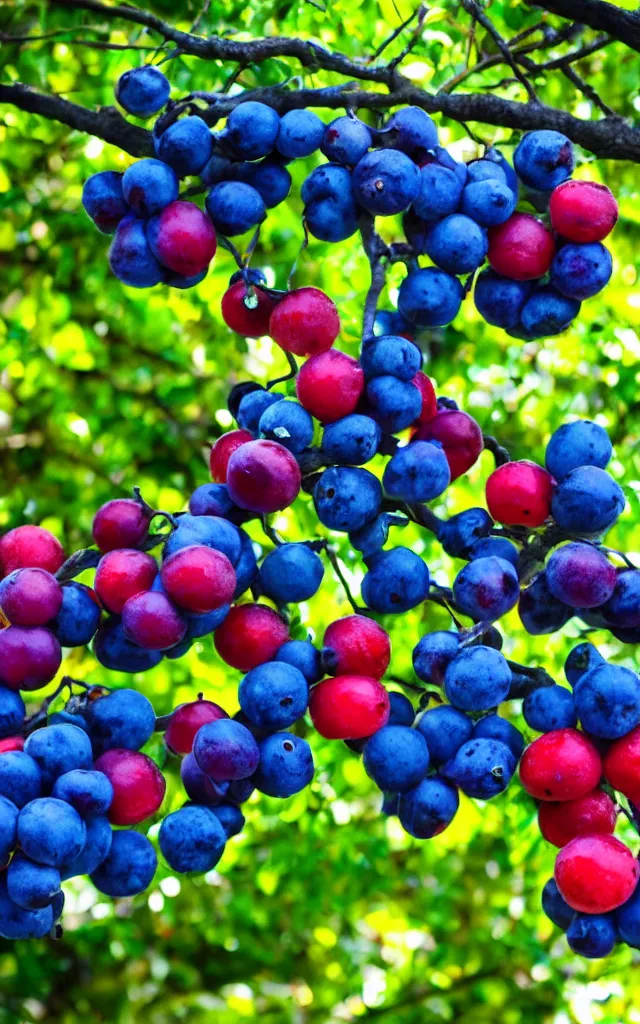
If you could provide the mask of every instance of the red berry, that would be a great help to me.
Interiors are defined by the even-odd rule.
[[[573,801],[587,795],[599,784],[602,773],[601,757],[595,746],[581,733],[574,729],[564,728],[546,733],[535,740],[525,751],[520,764],[520,778],[524,789],[534,798],[544,801]]]
[[[613,742],[609,748],[604,758],[604,771],[605,777],[610,784],[635,804],[640,802],[640,725],[626,735]]]
[[[157,574],[158,568],[155,559],[149,554],[132,549],[119,549],[107,553],[101,558],[96,571],[94,584],[95,590],[103,605],[113,613],[121,614],[127,600],[135,595],[150,589]]]
[[[435,417],[438,411],[437,404],[437,400],[433,384],[428,376],[422,371],[419,370],[411,382],[418,388],[422,396],[422,410],[414,425],[418,427],[427,423]]]
[[[175,200],[167,205],[160,214],[152,218],[147,227],[147,237],[153,254],[163,265],[176,273],[189,277],[200,273],[207,268],[216,251],[217,244],[215,228],[207,215],[193,203],[179,200]]]
[[[508,525],[520,525],[532,527],[541,526],[550,514],[553,489],[555,483],[554,479],[548,471],[534,463],[526,460],[507,463],[497,468],[489,477],[486,484],[486,499],[489,512],[496,521]]]
[[[197,700],[180,706],[172,714],[165,733],[165,743],[175,754],[184,755],[191,753],[195,736],[200,727],[206,723],[229,717],[225,711],[214,702],[202,699]]]
[[[629,899],[635,889],[639,874],[639,866],[630,849],[612,835],[577,836],[563,848],[557,856],[554,873],[555,880],[562,896],[572,909],[589,914],[600,914],[607,913],[619,907]]]
[[[230,499],[240,507],[254,512],[271,513],[288,507],[297,498],[301,483],[301,471],[293,455],[281,445],[271,440],[254,440],[244,444],[233,452],[228,462],[226,482]]]
[[[253,436],[249,431],[242,429],[237,429],[222,435],[212,446],[209,458],[210,471],[213,482],[226,483],[228,462],[232,454],[241,446],[253,440]]]
[[[329,739],[357,739],[370,736],[387,723],[390,709],[387,691],[378,680],[363,675],[347,674],[324,680],[312,689],[309,708],[314,727],[321,735]]]
[[[600,241],[611,232],[618,218],[618,204],[610,189],[604,185],[589,181],[569,180],[557,187],[550,195],[549,210],[552,226],[561,236],[574,242],[585,243]]]
[[[222,316],[225,322],[230,329],[245,337],[258,338],[269,334],[269,321],[276,304],[274,300],[258,287],[253,287],[253,299],[247,301],[258,303],[254,306],[246,304],[247,288],[244,280],[240,280],[227,289],[222,298],[221,305]]]
[[[217,652],[226,663],[241,671],[246,672],[258,665],[271,660],[281,645],[290,639],[288,627],[274,610],[265,605],[253,604],[245,604],[232,607],[224,621],[214,633],[214,641]]]
[[[221,552],[202,545],[192,545],[177,551],[164,562],[161,571],[162,584],[168,595],[176,604],[190,612],[202,614],[212,611],[232,600],[236,586],[236,575],[232,564],[226,555]]]
[[[499,275],[515,280],[531,280],[543,276],[549,269],[555,250],[555,246],[553,236],[543,223],[530,214],[515,213],[505,222],[489,229],[488,259],[491,266]]]
[[[324,424],[334,422],[353,412],[356,408],[364,389],[364,373],[358,361],[342,352],[335,350],[331,350],[312,357],[303,364],[299,371],[296,384],[297,397],[304,408]]]
[[[483,437],[481,429],[475,420],[468,414],[460,410],[440,409],[429,421],[421,423],[412,435],[412,440],[438,441],[442,446],[450,468],[452,482],[466,472],[477,460],[483,448]]]
[[[146,591],[129,598],[126,602],[122,611],[122,625],[127,637],[139,646],[149,650],[166,650],[181,642],[187,632],[187,623],[164,593],[153,591]]]
[[[61,586],[52,574],[40,568],[25,568],[16,570],[0,582],[0,608],[10,623],[21,626],[43,626],[57,615],[62,605],[63,594]]]
[[[31,627],[11,626],[0,631],[0,683],[12,690],[36,690],[52,681],[60,666],[62,657],[60,644],[54,635],[44,627]]]
[[[20,751],[24,749],[25,739],[21,736],[13,736],[0,739],[0,753],[8,752],[17,750]]]
[[[354,614],[336,620],[327,627],[323,640],[323,646],[330,651],[331,675],[345,675],[351,673],[381,679],[384,675],[390,662],[391,646],[388,634],[377,622],[364,616]]]
[[[546,840],[558,847],[562,847],[578,836],[596,834],[613,834],[616,823],[616,806],[606,792],[597,789],[576,800],[558,803],[545,802],[540,805],[538,816],[538,822],[541,833]]]
[[[0,576],[4,576],[17,569],[35,567],[44,569],[53,574],[60,568],[64,561],[64,552],[58,540],[47,530],[41,527],[32,525],[24,525],[11,530],[0,539]]]
[[[268,334],[285,350],[299,356],[311,356],[331,348],[340,331],[340,321],[335,304],[325,293],[315,287],[303,287],[290,293],[278,303],[271,315]]]
[[[127,749],[115,748],[104,753],[95,761],[95,769],[104,773],[111,781],[114,791],[114,797],[108,813],[109,821],[115,825],[136,825],[155,813],[162,803],[165,794],[166,784],[163,774],[153,761],[145,754]]]
[[[141,502],[133,499],[115,499],[106,503],[99,508],[94,517],[92,529],[94,541],[102,553],[122,548],[134,548],[147,538],[149,526],[149,516]]]

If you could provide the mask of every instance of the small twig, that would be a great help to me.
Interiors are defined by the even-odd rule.
[[[295,377],[298,372],[298,365],[293,355],[290,352],[286,351],[284,353],[290,368],[288,373],[280,377],[274,379],[267,382],[266,386],[266,390],[269,391],[277,384],[285,382]]]
[[[260,518],[262,529],[269,540],[277,547],[281,546],[284,543],[269,522],[267,515],[262,515]]]
[[[604,113],[606,117],[620,118],[620,115],[603,100],[592,86],[587,82],[570,66],[561,66],[561,73],[588,99]]]
[[[480,9],[474,0],[462,0],[462,5],[472,18],[481,24],[492,37],[500,50],[506,63],[512,68],[515,76],[525,89],[530,101],[535,104],[540,103],[534,88],[518,66],[506,41],[490,20]]]
[[[390,682],[393,682],[421,695],[424,693],[424,688],[416,684],[407,681],[399,677],[392,675],[388,675],[387,678]]]
[[[427,10],[426,5],[421,5],[395,29],[386,38],[367,60],[367,63],[373,63],[383,52],[411,23],[418,16],[424,11],[423,18]]]
[[[494,457],[496,468],[511,461],[511,458],[508,450],[499,444],[496,438],[490,435],[483,435],[484,448],[492,453]]]
[[[349,585],[341,569],[338,558],[334,550],[327,544],[325,550],[328,558],[336,575],[342,586],[348,601],[355,613],[365,615],[370,615],[369,609],[359,606],[352,593]]]

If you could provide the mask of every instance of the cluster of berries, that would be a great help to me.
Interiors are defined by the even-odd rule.
[[[514,151],[514,166],[495,148],[467,164],[455,160],[439,143],[436,125],[424,110],[411,106],[398,110],[377,130],[349,113],[325,125],[312,110],[294,109],[280,117],[273,108],[249,98],[235,105],[221,130],[213,133],[192,102],[171,103],[169,82],[157,66],[144,66],[125,73],[116,85],[116,98],[128,113],[145,118],[159,113],[152,135],[156,156],[133,163],[123,174],[109,171],[92,174],[83,187],[83,206],[101,232],[116,233],[110,251],[110,268],[122,282],[140,288],[162,283],[181,289],[202,281],[217,247],[217,234],[226,239],[258,229],[270,210],[288,198],[292,180],[286,164],[320,152],[329,160],[309,172],[301,188],[306,229],[318,239],[336,243],[351,237],[368,219],[401,215],[408,272],[398,295],[398,321],[412,330],[444,326],[454,320],[479,268],[489,260],[475,282],[475,305],[486,321],[526,340],[561,333],[579,313],[581,301],[601,291],[612,274],[611,254],[601,243],[617,223],[617,200],[606,186],[570,178],[576,164],[571,142],[559,132],[544,129],[526,134]],[[281,293],[261,292],[261,315],[256,312],[256,294],[245,272],[228,303],[242,303],[253,330],[269,328],[269,314]],[[180,178],[197,178],[207,192],[204,210],[180,192]],[[427,256],[433,265],[421,267],[417,257]],[[546,223],[527,210],[545,211]]]

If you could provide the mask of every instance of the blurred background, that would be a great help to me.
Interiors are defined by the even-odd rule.
[[[611,1024],[640,1021],[640,955],[625,949],[595,964],[575,958],[539,908],[540,889],[553,870],[554,850],[539,837],[533,804],[515,784],[489,805],[464,800],[454,824],[440,837],[423,844],[380,815],[380,796],[346,746],[310,734],[317,770],[313,786],[285,802],[255,796],[247,806],[248,827],[229,844],[218,869],[203,877],[178,879],[162,865],[150,892],[132,900],[108,901],[85,880],[66,883],[65,935],[57,942],[0,943],[0,1022],[213,1022],[260,1021],[266,1024],[366,1021],[474,1024]],[[267,339],[248,341],[230,333],[220,318],[220,297],[235,266],[229,253],[219,250],[207,279],[191,291],[129,289],[110,276],[107,238],[96,231],[79,205],[83,181],[96,170],[126,169],[132,158],[96,139],[5,105],[0,115],[0,532],[25,522],[41,523],[59,536],[68,553],[89,543],[92,516],[99,505],[138,486],[151,506],[178,512],[196,486],[207,481],[208,444],[232,425],[225,398],[233,383],[250,378],[263,382],[287,370],[283,354]],[[616,450],[610,469],[625,491],[629,504],[607,542],[632,556],[640,551],[640,415],[637,401],[640,347],[640,199],[637,166],[579,154],[577,176],[605,182],[619,197],[621,216],[612,240],[615,276],[603,294],[585,302],[573,328],[558,338],[525,344],[484,323],[468,298],[454,324],[424,340],[425,372],[516,457],[541,460],[548,436],[567,418],[586,415],[608,428]],[[28,36],[69,29],[43,41],[1,45],[0,82],[20,81],[91,107],[110,104],[117,76],[152,54],[159,38],[121,20],[19,1],[0,10],[0,32]],[[212,33],[307,36],[349,54],[371,54],[414,8],[407,0],[337,0],[324,2],[213,1],[203,24]],[[202,691],[233,714],[240,675],[222,664],[207,637],[184,658],[132,678],[103,670],[88,651],[73,650],[64,671],[87,682],[140,687],[161,714]],[[356,356],[369,267],[355,238],[333,247],[313,240],[299,258],[293,283],[320,286],[335,300],[343,323],[339,347]],[[437,90],[464,67],[469,38],[454,4],[430,8],[420,39],[402,70],[418,85]],[[294,164],[291,198],[268,217],[252,262],[283,288],[303,241],[299,186],[319,158]],[[582,74],[623,117],[637,118],[640,96],[637,55],[617,44],[583,61]],[[528,637],[514,612],[501,622],[507,656],[561,676],[564,658],[580,634],[574,622],[550,637]],[[423,632],[450,626],[444,611],[430,604],[385,623],[393,642],[392,674],[413,682],[411,650]],[[321,594],[300,608],[297,629],[321,640],[325,625],[350,609],[328,566]],[[164,65],[176,96],[197,89],[221,89],[231,68],[183,57]],[[487,454],[433,506],[443,516],[482,501],[493,458]],[[536,83],[542,100],[586,118],[598,113],[560,73]],[[290,541],[322,534],[307,495],[274,522]],[[460,566],[411,526],[401,540],[423,554],[438,583],[447,584]],[[514,0],[492,3],[491,16],[508,36],[539,23],[542,13]],[[295,69],[286,60],[244,68],[233,90],[284,81]],[[442,143],[467,160],[481,152],[459,124],[437,117]],[[194,2],[144,4],[187,29],[201,8]],[[637,669],[636,650],[594,633],[604,655]],[[517,134],[476,124],[473,131],[510,154]],[[335,535],[348,579],[358,591],[361,573],[345,542]],[[164,813],[181,801],[175,765],[167,761],[168,793]],[[499,82],[504,69],[496,68],[464,84],[477,90]],[[88,38],[143,48],[140,53],[78,45]],[[402,271],[391,272],[382,305],[393,305]],[[400,239],[400,223],[388,218],[382,229],[388,239]],[[305,74],[307,85],[334,84],[332,74]],[[518,85],[505,84],[500,94],[521,99]],[[388,60],[402,49],[402,38],[384,52]],[[76,27],[90,24],[99,30],[87,38]],[[522,728],[518,704],[508,710]]]

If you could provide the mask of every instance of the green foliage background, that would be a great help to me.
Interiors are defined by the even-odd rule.
[[[78,879],[68,883],[65,935],[58,943],[0,944],[0,1022],[227,1022],[261,1020],[266,1024],[350,1021],[552,1024],[639,1021],[638,955],[622,949],[602,963],[578,960],[539,910],[539,891],[552,870],[553,852],[537,833],[534,808],[515,783],[505,796],[485,806],[466,800],[452,828],[430,844],[414,841],[378,812],[380,798],[347,748],[311,737],[318,770],[312,788],[284,803],[258,798],[248,805],[248,827],[230,843],[218,870],[205,878],[176,878],[163,866],[150,893],[112,904]],[[95,170],[126,167],[131,159],[116,149],[7,106],[0,127],[0,529],[37,521],[55,531],[69,552],[89,543],[92,514],[101,503],[138,485],[154,506],[179,511],[194,487],[207,481],[206,445],[230,425],[224,397],[237,379],[274,377],[285,368],[282,354],[268,341],[248,342],[230,333],[220,319],[219,299],[233,268],[230,256],[221,250],[206,281],[190,292],[128,289],[109,275],[106,239],[93,228],[80,207],[81,183]],[[612,470],[627,492],[628,507],[608,542],[632,555],[640,549],[639,500],[640,443],[638,409],[640,200],[636,165],[597,162],[582,152],[578,176],[606,181],[620,197],[621,217],[613,242],[615,277],[603,295],[587,302],[573,328],[561,337],[524,345],[482,322],[469,299],[451,328],[435,333],[424,354],[439,391],[455,398],[516,456],[541,460],[548,435],[569,416],[587,415],[607,426],[616,447]],[[100,26],[102,40],[151,47],[158,40],[125,23],[20,1],[0,11],[0,31],[36,34],[67,26],[70,32],[52,41],[2,47],[2,81],[19,80],[90,106],[110,104],[115,79],[145,55],[77,46],[79,24]],[[308,36],[355,56],[370,53],[413,8],[413,0],[332,0],[322,3],[214,0],[203,24],[212,32]],[[333,248],[313,240],[300,259],[294,281],[322,286],[338,303],[343,325],[340,346],[355,355],[368,268],[355,239]],[[221,664],[208,637],[187,656],[133,680],[162,713],[202,691],[233,712],[239,675]],[[416,83],[434,89],[463,68],[468,26],[445,0],[427,15],[425,33],[403,68]],[[282,288],[302,242],[300,183],[316,161],[296,164],[291,199],[268,218],[255,259]],[[637,118],[640,83],[637,55],[617,44],[591,57],[580,70],[624,117]],[[509,656],[543,666],[560,678],[564,658],[578,632],[574,624],[550,638],[528,638],[514,613],[503,624]],[[421,633],[449,623],[429,604],[386,625],[393,635],[393,673],[412,680],[410,652]],[[232,69],[187,58],[167,66],[175,94],[221,87]],[[326,623],[350,610],[328,567],[322,595],[300,608],[300,622],[320,639]],[[480,502],[491,459],[488,455],[434,507],[441,514]],[[559,72],[538,85],[542,99],[584,117],[597,115]],[[517,0],[495,0],[490,15],[507,35],[540,20],[541,15]],[[129,678],[102,670],[89,652],[73,651],[63,669],[88,681],[127,686]],[[310,502],[304,497],[275,524],[290,539],[309,538],[317,528]],[[413,527],[402,538],[423,553],[438,581],[447,582],[457,567]],[[281,82],[299,69],[275,59],[241,73],[243,87]],[[197,12],[196,3],[145,5],[187,28]],[[476,151],[460,125],[442,121],[442,138],[470,158]],[[598,635],[604,654],[633,666],[636,651]],[[174,763],[165,764],[170,784],[165,810],[181,801]],[[510,131],[474,126],[484,139],[514,144]],[[355,587],[361,573],[345,545],[341,553]],[[468,83],[469,87],[498,82],[503,72],[499,67]],[[306,74],[308,85],[334,84],[331,74]],[[506,85],[501,94],[521,99],[517,86]],[[389,281],[391,299],[399,280],[397,267]],[[400,226],[391,220],[383,228],[393,238]]]

